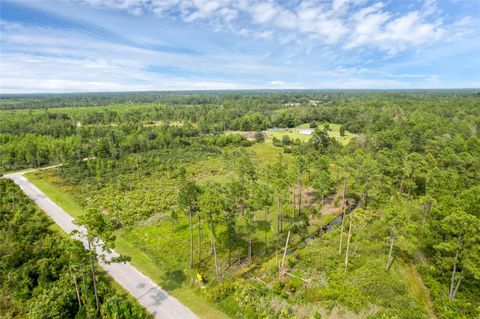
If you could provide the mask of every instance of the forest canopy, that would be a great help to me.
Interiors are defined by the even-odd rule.
[[[0,168],[3,172],[61,164],[53,169],[26,174],[33,181],[41,181],[76,203],[80,212],[101,214],[117,238],[121,252],[142,260],[138,267],[152,270],[158,283],[188,305],[192,298],[185,291],[193,292],[198,300],[232,318],[330,318],[339,317],[379,318],[474,318],[480,315],[480,96],[476,90],[360,91],[313,91],[277,91],[164,92],[52,95],[5,95],[0,98]],[[32,212],[37,210],[17,191],[13,192],[26,203],[14,209],[10,199],[13,185],[0,179],[6,197],[2,197],[5,228],[22,215],[30,232],[39,231],[22,245],[37,247],[38,241],[63,240],[51,232],[47,221]],[[1,278],[4,296],[15,296],[3,306],[24,314],[24,304],[49,303],[42,281],[13,289],[6,274]],[[78,311],[74,287],[65,285],[49,292],[65,295],[70,313]],[[73,280],[61,262],[47,284],[57,287],[57,282]],[[57,257],[68,253],[61,244],[53,252]],[[5,230],[8,241],[14,243],[20,239]],[[106,287],[103,299],[110,300]],[[84,305],[92,307],[93,298]]]

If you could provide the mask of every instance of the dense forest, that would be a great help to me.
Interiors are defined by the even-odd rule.
[[[142,308],[122,294],[117,292],[102,272],[96,277],[92,277],[89,252],[85,251],[81,242],[62,235],[52,227],[52,223],[31,200],[26,197],[18,186],[8,179],[0,179],[0,210],[2,218],[0,224],[0,284],[0,310],[1,318],[103,318],[143,318],[147,316]],[[94,278],[97,282],[95,288],[93,284]],[[97,295],[99,303],[95,303]]]
[[[480,314],[480,95],[477,91],[322,91],[248,92],[190,92],[65,95],[8,95],[0,100],[0,168],[3,172],[60,164],[57,168],[25,175],[48,193],[57,191],[76,205],[76,212],[101,212],[117,238],[117,251],[132,257],[131,262],[192,309],[210,307],[221,314],[202,317],[261,318],[477,318]],[[71,250],[81,248],[51,230],[49,221],[9,182],[1,180],[2,222],[1,266],[2,311],[14,316],[34,312],[41,307],[63,311],[64,317],[84,316],[87,310],[106,317],[104,308],[129,301],[113,297],[107,285],[102,287],[102,307],[96,307],[91,292],[91,278],[80,270],[81,260],[71,261]],[[86,282],[79,298],[75,296],[75,280]],[[133,319],[138,309],[129,303],[130,314]]]

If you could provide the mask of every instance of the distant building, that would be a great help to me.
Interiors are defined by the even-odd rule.
[[[311,135],[313,133],[313,129],[301,129],[300,132],[300,134],[305,135]]]

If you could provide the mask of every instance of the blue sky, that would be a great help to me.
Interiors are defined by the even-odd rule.
[[[0,0],[0,93],[165,90],[218,89],[286,89],[373,88],[377,89],[408,88],[480,88],[480,1],[476,0],[317,0],[274,1],[228,0],[61,0],[54,1],[26,0],[8,1]]]

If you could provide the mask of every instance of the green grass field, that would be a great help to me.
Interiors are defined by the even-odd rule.
[[[286,135],[293,141],[299,140],[301,142],[308,142],[313,135],[301,134],[300,130],[305,129],[310,129],[310,123],[305,123],[293,128],[278,128],[274,131],[275,130],[264,131],[266,135],[266,142],[271,145],[274,137],[280,140]],[[339,143],[343,145],[347,145],[353,137],[357,136],[356,135],[346,130],[344,136],[341,136],[340,131],[341,124],[335,124],[329,123],[329,136],[335,138]],[[229,131],[224,134],[240,134],[245,136],[249,136],[250,141],[254,139],[250,137],[252,132],[233,131]],[[319,127],[323,127],[320,124]]]
[[[298,126],[294,128],[287,129],[283,129],[284,131],[267,132],[267,137],[269,141],[275,137],[281,140],[284,135],[288,135],[292,141],[298,139],[302,142],[309,141],[312,135],[301,134],[300,130],[309,128],[309,124],[305,123]],[[330,131],[329,132],[329,136],[334,137],[337,141],[343,145],[347,145],[350,141],[350,140],[356,135],[345,130],[345,135],[343,136],[340,135],[340,129],[341,125],[329,123],[329,127]],[[320,124],[319,127],[323,127]]]
[[[68,186],[62,182],[59,178],[57,178],[53,175],[49,174],[47,180],[45,177],[45,171],[34,171],[36,172],[31,172],[24,175],[27,178],[41,190],[46,194],[56,203],[60,206],[69,214],[73,217],[77,217],[83,214],[84,210],[74,199],[69,193]]]
[[[299,140],[302,142],[306,142],[309,141],[312,135],[308,135],[302,134],[300,132],[300,128],[291,128],[287,129],[279,129],[279,131],[268,131],[267,134],[267,141],[272,142],[273,138],[278,138],[276,139],[282,140],[283,136],[289,136],[289,137],[292,141]]]

